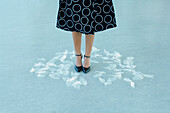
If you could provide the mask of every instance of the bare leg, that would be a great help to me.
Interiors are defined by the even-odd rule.
[[[91,53],[94,40],[95,35],[86,35],[86,46],[85,55],[87,56],[91,56]],[[84,63],[83,67],[88,68],[90,65],[90,58],[88,58],[84,57]]]
[[[74,45],[75,53],[77,54],[81,54],[81,41],[82,33],[78,32],[72,32],[72,34]],[[81,56],[76,56],[76,66],[81,66],[82,65]]]

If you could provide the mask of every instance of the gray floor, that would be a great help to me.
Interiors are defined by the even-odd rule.
[[[169,33],[170,25],[170,0],[142,0],[138,1],[134,0],[115,0],[113,1],[116,13],[116,16],[118,27],[101,32],[96,33],[94,43],[94,47],[100,50],[99,54],[103,57],[93,58],[91,63],[92,69],[86,76],[82,71],[78,76],[83,78],[83,82],[88,82],[80,87],[68,87],[67,82],[63,80],[62,72],[57,80],[56,76],[51,77],[46,74],[42,76],[37,76],[36,73],[32,73],[33,69],[38,61],[42,61],[45,64],[60,53],[67,51],[70,52],[67,56],[74,50],[72,36],[71,32],[58,29],[55,28],[56,16],[58,9],[58,1],[56,0],[47,1],[43,0],[25,0],[21,1],[17,0],[13,1],[1,1],[0,4],[0,86],[0,113],[168,113],[170,109],[170,90],[169,86],[170,76],[169,65],[170,59],[170,31]],[[131,69],[138,74],[126,72],[116,78],[111,84],[105,85],[103,81],[97,77],[96,71],[102,71],[107,73],[105,80],[110,77],[109,74],[112,74],[113,70],[102,69],[106,66],[114,63],[117,67],[120,62],[104,63],[104,59],[109,57],[105,53],[106,51],[111,53],[118,52],[113,55],[120,55],[123,57],[116,59],[123,62],[125,59],[130,58],[129,63],[133,63],[136,67]],[[82,51],[85,51],[85,35],[82,36]],[[71,58],[69,67],[73,65],[75,57]],[[76,75],[74,68],[70,67],[68,70]],[[41,58],[47,59],[45,61],[37,60]],[[61,63],[57,58],[55,63]],[[50,67],[48,70],[55,69]],[[98,54],[95,51],[93,55]],[[37,67],[38,70],[43,68]],[[123,69],[120,65],[119,69]],[[67,74],[67,77],[72,75]],[[141,75],[145,76],[143,79]],[[137,78],[133,78],[135,75]]]

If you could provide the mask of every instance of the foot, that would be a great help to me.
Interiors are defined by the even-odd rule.
[[[84,63],[83,67],[88,68],[90,65],[90,58],[84,57]]]
[[[82,69],[82,63],[81,58],[82,60],[82,54],[81,53],[79,54],[75,54],[76,56],[76,62],[74,67],[77,72],[80,72]]]
[[[81,56],[76,56],[76,63],[75,63],[77,67],[82,66],[82,63]],[[78,54],[79,55],[82,53]]]
[[[82,68],[84,73],[86,74],[87,73],[91,70],[90,65],[90,56],[88,56],[84,55],[84,64]]]

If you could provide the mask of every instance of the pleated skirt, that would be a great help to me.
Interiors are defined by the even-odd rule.
[[[57,15],[56,26],[58,28],[67,31],[75,32],[79,32],[85,34],[89,34],[94,35],[95,32],[98,32],[103,31],[108,29],[117,27],[115,12],[114,7],[112,0],[59,0],[59,7]]]

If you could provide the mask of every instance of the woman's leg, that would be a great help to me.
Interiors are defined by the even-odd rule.
[[[72,34],[74,45],[75,53],[77,54],[81,54],[81,41],[82,33],[78,32],[72,32]],[[81,66],[82,62],[81,61],[81,56],[76,56],[76,66]]]
[[[87,35],[86,33],[86,46],[85,55],[87,56],[91,56],[91,53],[94,40],[95,35]],[[88,68],[90,65],[90,58],[88,58],[84,57],[84,63],[83,67]]]

